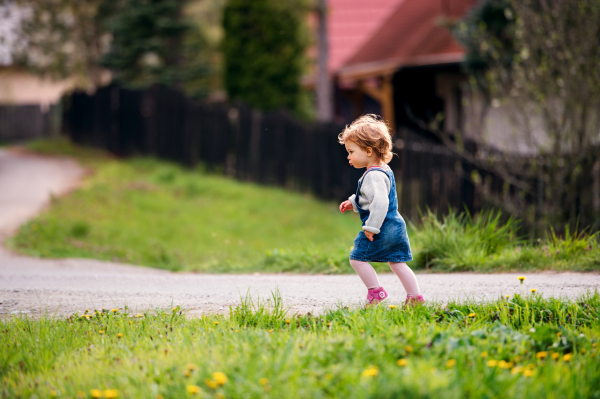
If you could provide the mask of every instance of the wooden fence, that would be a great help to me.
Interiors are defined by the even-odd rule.
[[[345,148],[336,141],[343,125],[301,122],[284,111],[259,112],[244,106],[203,105],[191,101],[175,90],[156,86],[142,91],[127,90],[113,85],[99,89],[93,96],[78,92],[65,99],[64,127],[74,142],[104,148],[119,156],[148,155],[171,160],[190,166],[203,163],[211,170],[233,176],[240,179],[312,193],[323,199],[340,201],[353,194],[362,172],[348,165]],[[390,164],[397,178],[401,214],[410,219],[418,218],[420,209],[430,208],[444,212],[450,207],[462,209],[465,204],[472,212],[477,212],[482,205],[476,188],[464,177],[463,168],[468,169],[461,159],[441,145],[397,138],[397,155]]]
[[[54,105],[43,111],[39,105],[2,105],[0,108],[0,143],[10,143],[19,142],[44,137],[50,137],[58,133],[59,128],[57,124],[59,121],[56,117],[56,109]]]

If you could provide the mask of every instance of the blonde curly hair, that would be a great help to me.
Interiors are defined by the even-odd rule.
[[[387,164],[392,160],[394,153],[392,152],[393,144],[389,128],[385,121],[379,116],[372,114],[367,114],[360,117],[344,128],[343,132],[338,135],[339,143],[343,145],[347,141],[351,141],[355,143],[362,149],[366,151],[367,148],[371,148],[377,157]]]

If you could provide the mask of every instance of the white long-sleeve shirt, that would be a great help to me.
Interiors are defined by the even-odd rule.
[[[363,226],[363,230],[378,234],[387,214],[389,203],[389,195],[391,187],[390,181],[386,174],[379,170],[375,170],[363,175],[358,204],[361,208],[370,212],[369,217]],[[354,193],[349,199],[353,206],[354,211],[358,212],[356,201],[356,196]],[[386,164],[383,168],[390,169]]]

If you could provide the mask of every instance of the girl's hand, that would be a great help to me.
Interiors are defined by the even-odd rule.
[[[349,200],[345,200],[347,201],[342,202],[339,207],[341,213],[344,213],[345,211],[352,210],[353,208],[352,202]]]
[[[369,238],[369,241],[373,242],[374,238],[372,237],[374,237],[374,233],[365,230],[364,233],[367,238],[368,240]]]

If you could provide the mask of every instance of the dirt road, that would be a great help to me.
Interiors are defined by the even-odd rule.
[[[240,297],[248,292],[266,299],[277,288],[292,312],[319,312],[328,307],[357,304],[366,296],[366,290],[356,275],[333,276],[276,274],[220,275],[175,273],[143,267],[80,259],[59,260],[30,258],[10,253],[0,247],[0,317],[20,312],[35,315],[42,313],[66,315],[87,309],[122,308],[126,305],[136,311],[180,305],[194,314],[205,312],[226,312],[230,305],[240,304]],[[6,238],[22,223],[42,210],[48,203],[51,195],[61,195],[76,186],[84,172],[74,161],[33,156],[10,150],[0,150],[0,237]],[[466,298],[483,301],[522,291],[515,274],[418,274],[421,289],[426,299],[441,301]],[[543,296],[562,296],[571,298],[600,286],[600,274],[562,273],[527,274],[525,289],[536,288]],[[394,274],[382,274],[379,279],[390,295],[389,303],[402,303],[406,294]]]

